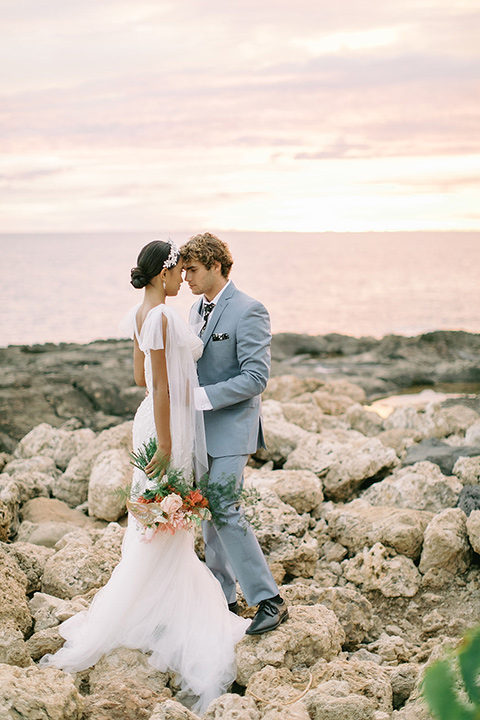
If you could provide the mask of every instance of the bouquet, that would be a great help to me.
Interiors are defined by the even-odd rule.
[[[235,475],[225,479],[222,484],[210,482],[208,475],[204,475],[196,485],[193,479],[185,479],[183,472],[166,464],[165,468],[160,471],[153,477],[148,478],[147,486],[143,493],[134,499],[127,497],[126,501],[127,509],[137,521],[146,542],[150,541],[157,531],[169,532],[173,535],[177,529],[190,529],[204,520],[211,520],[217,527],[225,524],[228,506],[233,503],[238,504],[243,500],[251,504],[259,498],[254,490],[243,491],[237,489]],[[143,471],[157,450],[157,441],[153,437],[136,453],[131,454],[132,464]],[[135,498],[134,488],[132,493]]]

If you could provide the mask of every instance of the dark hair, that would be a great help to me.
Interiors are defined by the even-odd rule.
[[[193,237],[179,249],[185,263],[191,260],[196,260],[203,264],[208,271],[212,267],[215,262],[220,262],[222,275],[227,279],[233,264],[233,258],[227,244],[212,233],[207,232]]]
[[[138,256],[137,261],[137,266],[131,269],[131,283],[135,288],[140,289],[148,285],[152,278],[159,274],[163,268],[171,250],[171,245],[166,242],[158,240],[154,240],[143,247]]]

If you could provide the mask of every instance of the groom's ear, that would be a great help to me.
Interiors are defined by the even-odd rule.
[[[221,274],[222,270],[222,266],[220,262],[221,261],[216,261],[213,263],[213,267],[215,271],[217,274]]]

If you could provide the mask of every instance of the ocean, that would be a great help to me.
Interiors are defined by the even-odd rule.
[[[235,259],[231,278],[240,289],[262,301],[270,311],[273,333],[292,332],[316,335],[335,332],[349,335],[381,337],[391,333],[408,336],[440,329],[480,332],[480,232],[302,233],[231,232],[217,233],[229,244]],[[130,271],[142,246],[153,239],[168,237],[167,233],[114,233],[0,234],[0,253],[2,268],[0,288],[0,345],[71,342],[86,343],[94,340],[122,337],[118,323],[133,304],[141,300],[143,293],[129,286]],[[186,319],[193,297],[184,283],[178,296],[169,300]],[[170,234],[177,244],[184,242],[193,232]]]

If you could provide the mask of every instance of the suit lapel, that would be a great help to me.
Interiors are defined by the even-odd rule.
[[[230,301],[236,290],[234,283],[230,282],[229,286],[225,289],[211,314],[206,330],[202,338],[204,346],[208,343],[222,314]]]

